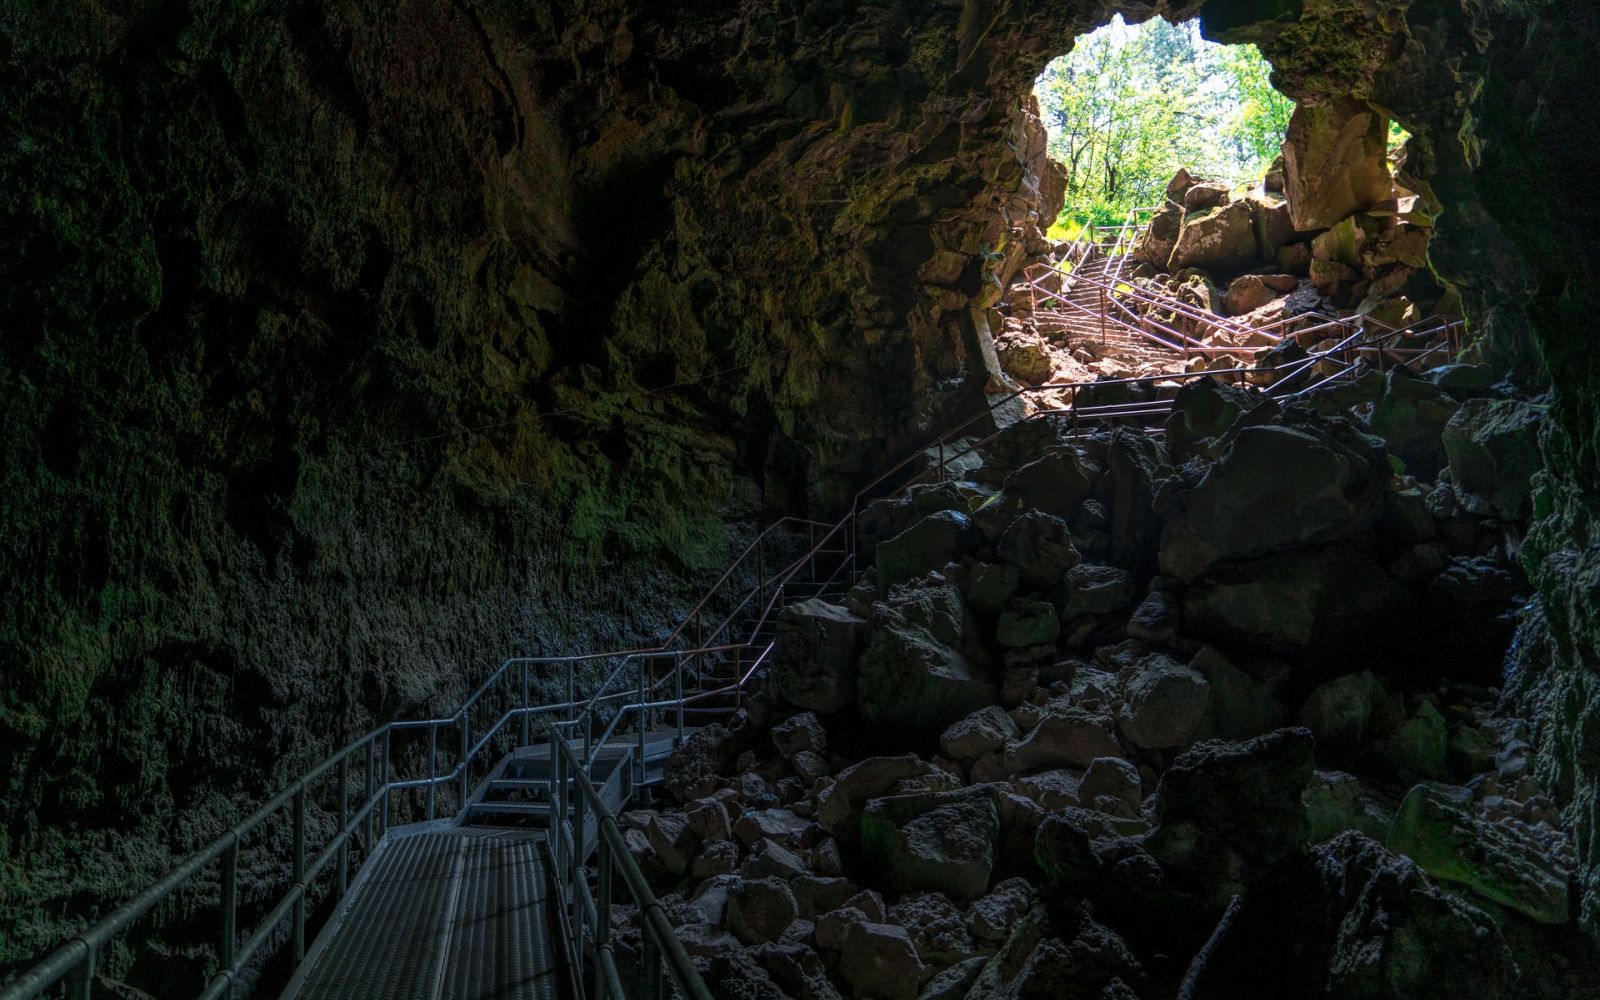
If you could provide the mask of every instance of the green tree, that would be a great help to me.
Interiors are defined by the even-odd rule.
[[[1052,62],[1037,82],[1036,91],[1050,139],[1050,153],[1068,167],[1067,196],[1062,220],[1077,224],[1109,224],[1122,219],[1131,207],[1157,204],[1168,180],[1179,167],[1238,183],[1259,177],[1276,154],[1293,104],[1270,87],[1270,68],[1252,46],[1225,49],[1201,39],[1196,21],[1176,26],[1158,18],[1130,27],[1118,18],[1105,28],[1081,38],[1070,54]]]

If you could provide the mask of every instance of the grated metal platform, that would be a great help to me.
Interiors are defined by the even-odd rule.
[[[529,831],[465,827],[398,838],[388,843],[367,872],[342,920],[325,930],[312,958],[284,993],[285,1000],[348,1000],[352,998],[399,998],[423,1000],[546,1000],[564,995],[548,918],[544,870],[538,851],[540,836]]]

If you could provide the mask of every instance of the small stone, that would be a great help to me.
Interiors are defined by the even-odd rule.
[[[708,878],[738,871],[740,856],[738,845],[727,839],[707,844],[696,856],[690,868],[691,876],[697,878]]]

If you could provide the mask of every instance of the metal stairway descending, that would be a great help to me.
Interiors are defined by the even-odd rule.
[[[1024,397],[1070,389],[1071,408],[1034,412],[1021,420],[1059,419],[1076,436],[1103,424],[1132,422],[1158,430],[1171,408],[1167,389],[1188,379],[1272,374],[1270,395],[1284,401],[1393,362],[1419,365],[1438,353],[1447,362],[1454,339],[1426,349],[1394,346],[1409,332],[1344,327],[1333,346],[1280,366],[1024,388],[1001,397],[863,486],[832,524],[786,517],[759,533],[669,637],[654,647],[616,652],[508,659],[449,717],[391,721],[349,743],[133,899],[100,919],[0,990],[0,1000],[33,1000],[66,980],[73,997],[93,996],[98,958],[124,932],[181,890],[215,893],[216,909],[189,900],[186,911],[217,914],[217,938],[203,999],[259,994],[277,977],[287,997],[661,997],[669,979],[678,995],[704,1000],[710,997],[627,847],[615,814],[661,779],[666,760],[698,724],[735,712],[775,649],[777,612],[810,596],[839,599],[860,575],[855,521],[867,502],[946,476],[1004,430],[983,436],[975,429]],[[612,933],[612,901],[630,901],[643,950],[624,961]],[[280,872],[264,896],[241,903],[240,865],[255,874]],[[1147,400],[1096,404],[1097,390],[1117,384],[1149,391]],[[250,913],[255,924],[239,928],[239,913]]]

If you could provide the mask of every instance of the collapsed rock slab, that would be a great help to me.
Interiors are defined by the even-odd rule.
[[[995,850],[1000,831],[998,811],[989,792],[981,787],[943,794],[887,797],[870,801],[862,817],[860,834],[863,853],[897,892],[939,891],[953,899],[967,903],[985,894],[995,862]]]
[[[793,706],[827,714],[837,713],[856,700],[857,665],[868,641],[868,622],[842,607],[812,598],[785,607],[776,618],[776,643],[768,676],[779,697]]]

